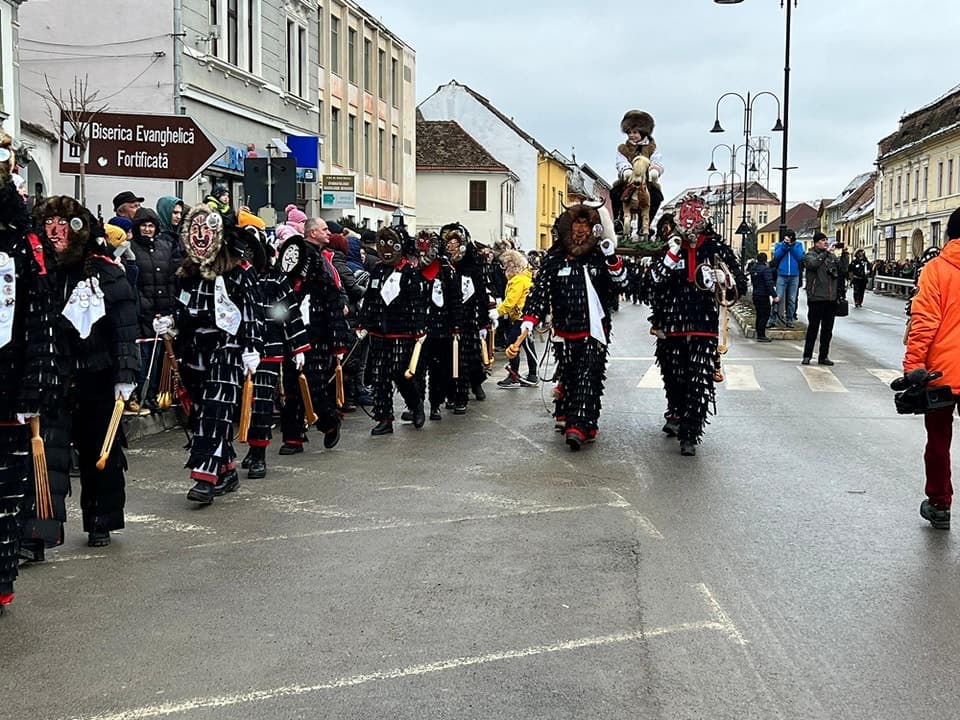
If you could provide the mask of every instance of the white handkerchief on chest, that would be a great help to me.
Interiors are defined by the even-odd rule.
[[[215,308],[215,322],[217,327],[231,335],[236,335],[241,322],[241,311],[233,302],[227,293],[224,276],[217,276],[215,282],[214,300]]]
[[[105,309],[104,296],[96,276],[85,280],[81,280],[74,288],[62,313],[74,326],[83,340],[89,337],[93,326],[98,320],[105,316]]]
[[[444,307],[444,297],[441,279],[438,277],[434,279],[432,289],[431,300],[436,307]]]
[[[16,285],[15,260],[5,252],[0,252],[0,347],[4,347],[11,341],[16,303]]]
[[[472,278],[468,276],[463,276],[461,281],[462,287],[462,294],[464,302],[468,301],[475,293],[475,287]]]
[[[380,293],[385,303],[389,305],[397,298],[400,293],[401,273],[395,270],[385,281]]]

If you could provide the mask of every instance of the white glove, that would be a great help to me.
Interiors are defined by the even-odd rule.
[[[629,182],[632,175],[633,174],[632,167],[628,167],[620,172],[620,179],[626,182]]]
[[[481,328],[479,331],[479,337],[481,341],[485,341],[487,337],[488,332],[486,328]]]
[[[533,332],[534,328],[534,323],[528,320],[524,320],[521,324],[521,334],[524,330],[529,334]]]
[[[154,318],[152,324],[154,332],[160,335],[165,335],[174,327],[174,321],[172,316],[167,316],[158,316]]]
[[[295,366],[298,371],[302,371],[304,367],[305,363],[305,356],[303,352],[297,353],[293,356],[293,362]]]
[[[31,418],[35,417],[39,417],[39,413],[31,413],[17,413],[16,416],[17,422],[20,424],[28,424]]]
[[[653,260],[652,256],[645,256],[640,259],[640,265],[643,267],[648,267],[652,264],[652,260]]]
[[[609,238],[604,238],[599,242],[599,246],[604,256],[610,257],[616,254],[616,245],[615,241]],[[598,225],[595,227],[600,227],[602,233],[602,226]]]
[[[495,332],[499,325],[499,320],[498,318],[494,318],[491,322],[491,330]]]
[[[255,351],[244,351],[241,356],[244,369],[252,374],[255,373],[260,363],[260,354]]]
[[[660,171],[654,167],[650,167],[648,171],[648,178],[649,182],[656,183],[659,179],[660,175]]]
[[[680,245],[677,241],[671,238],[668,242],[668,249],[663,260],[663,264],[668,268],[673,269],[679,266],[682,262],[681,250]]]
[[[496,323],[498,319],[499,315],[496,306],[489,309],[488,314],[489,319],[492,323]]]
[[[716,283],[714,271],[708,267],[702,267],[700,271],[703,286],[708,290],[713,290]]]
[[[357,328],[356,333],[358,340],[362,340],[367,336],[368,332],[367,330],[363,329],[358,329]]]
[[[115,383],[114,397],[120,396],[125,401],[129,400],[135,388],[135,384],[131,383]]]

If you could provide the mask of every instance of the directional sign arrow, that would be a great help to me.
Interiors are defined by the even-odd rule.
[[[190,180],[225,151],[224,145],[193,119],[184,115],[152,115],[117,113],[99,113],[90,124],[88,131],[89,144],[85,164],[85,172],[90,175],[176,180]],[[75,174],[79,172],[81,159],[69,142],[63,142],[60,162],[60,173]],[[74,130],[67,118],[62,116],[61,121],[64,137],[70,137]]]

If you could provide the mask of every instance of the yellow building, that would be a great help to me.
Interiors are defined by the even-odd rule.
[[[536,249],[548,249],[552,243],[551,230],[556,219],[560,215],[565,198],[569,168],[564,159],[556,157],[554,154],[541,152],[538,157],[537,168],[537,236]]]
[[[950,213],[960,205],[960,124],[955,120],[960,112],[960,85],[928,105],[901,117],[898,130],[879,141],[877,162],[879,177],[876,193],[876,234],[871,245],[876,248],[876,259],[903,260],[918,256],[928,246],[943,246],[945,226]]]
[[[806,248],[811,247],[813,234],[818,228],[818,210],[808,203],[799,203],[787,211],[787,218],[786,225],[796,232],[797,240]],[[757,253],[764,252],[768,259],[772,259],[773,250],[780,239],[780,221],[779,214],[774,219],[759,229],[757,235]]]

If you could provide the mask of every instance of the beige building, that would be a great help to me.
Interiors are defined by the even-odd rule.
[[[876,197],[876,258],[902,260],[917,256],[930,246],[942,246],[945,241],[944,231],[949,214],[960,205],[960,85],[937,100],[902,117],[897,130],[878,142]]]
[[[321,210],[324,217],[349,216],[357,223],[374,229],[387,222],[397,207],[401,209],[410,228],[415,227],[416,187],[416,147],[415,52],[376,18],[351,0],[326,0],[318,3],[319,37],[319,106],[322,173],[355,176],[358,207],[354,210]]]
[[[849,250],[852,256],[857,250],[863,250],[870,260],[876,259],[873,254],[875,246],[876,233],[875,212],[875,174],[871,174],[871,179],[851,202],[845,214],[836,221],[834,236],[837,242],[841,243]]]

